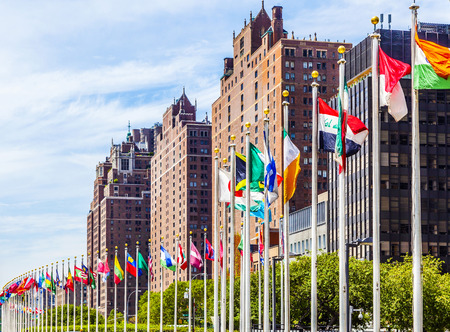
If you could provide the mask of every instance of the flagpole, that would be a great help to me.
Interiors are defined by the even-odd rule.
[[[69,312],[70,298],[70,294],[69,290],[71,289],[68,289],[67,292],[67,306],[66,310],[67,314],[66,328],[67,332],[69,331],[69,317],[70,319]],[[70,258],[68,258],[67,261],[68,269],[68,273],[70,270]],[[67,280],[66,283],[67,285]]]
[[[226,289],[223,288],[225,287],[226,288],[226,276],[225,279],[225,284],[224,281],[224,271],[222,266],[220,275],[221,283],[221,291],[220,300],[221,304],[220,311],[220,328],[221,332],[226,332],[226,319],[225,312],[226,314],[225,301],[224,297],[226,294]],[[220,242],[222,245],[222,253],[223,251],[223,244],[224,240],[223,225],[221,225],[220,228]],[[219,261],[220,259],[220,243],[219,245]],[[225,207],[224,209],[224,218],[225,216]],[[222,265],[223,263],[223,258],[222,260]]]
[[[190,235],[189,238],[190,242],[189,249],[189,266],[188,274],[189,272],[188,278],[189,276],[189,280],[188,303],[188,332],[191,332],[191,325],[192,301],[191,282],[191,263],[190,258],[191,254],[192,238],[192,231],[190,231]]]
[[[106,278],[104,289],[105,287],[105,309],[104,314],[105,312],[104,323],[104,332],[107,332],[108,313],[107,308],[108,310],[108,282]],[[108,254],[108,250],[109,249],[105,248],[105,261],[107,260]],[[115,299],[116,297],[116,285],[114,281],[115,288],[114,293]],[[115,255],[117,255],[117,245],[115,248]],[[116,313],[116,307],[114,307],[114,313]],[[114,328],[114,332],[116,332],[115,326]],[[115,306],[116,304],[116,298],[115,300]],[[115,261],[114,259],[114,263],[115,265]],[[115,321],[114,319],[114,323],[115,325]]]
[[[150,324],[150,285],[151,275],[150,270],[151,268],[149,262],[147,262],[148,264],[148,269],[147,274],[148,278],[147,287],[147,332],[151,331],[150,330],[149,328]],[[151,254],[151,241],[149,238],[148,243],[148,249],[149,257]]]
[[[223,201],[223,219],[222,224],[223,228],[222,239],[223,254],[222,263],[221,291],[221,332],[226,332],[226,305],[227,301],[226,296],[227,274],[228,246],[228,217],[226,204]],[[225,164],[229,161],[225,157],[223,160],[224,168],[229,168]],[[220,257],[220,245],[219,247],[219,259]]]
[[[117,324],[117,284],[114,280],[114,332],[116,332]],[[118,248],[119,247],[115,246],[115,256],[114,265],[116,262],[118,252]],[[107,314],[105,316],[105,332],[107,332]],[[105,313],[107,313],[107,305],[107,301],[105,301]],[[107,297],[107,287],[105,287],[106,295]],[[125,316],[124,319],[126,319]]]
[[[284,256],[285,264],[284,268],[285,280],[284,279],[285,284],[284,311],[284,331],[289,332],[290,330],[290,291],[289,252],[289,201],[287,201],[285,196],[283,193],[284,201],[284,218],[283,222],[284,244]],[[289,92],[285,89],[282,94],[287,100],[283,101],[282,105],[283,107],[284,130],[288,133],[289,128],[288,113],[289,102],[288,100]],[[288,166],[284,164],[284,159],[283,161],[283,170]],[[282,135],[283,146],[284,148],[284,140]]]
[[[80,330],[84,329],[83,328],[83,311],[84,297],[84,293],[83,278],[82,281],[80,284],[81,293],[80,302]],[[84,255],[82,253],[81,258],[81,265],[83,268],[83,259]]]
[[[284,259],[280,260],[280,325],[283,321],[284,315],[284,300],[285,296],[284,289]],[[280,231],[281,236],[280,247],[280,256],[284,256],[284,235],[283,231],[284,227],[283,219],[283,215],[280,215],[280,225],[279,225],[281,232]],[[274,323],[276,327],[276,322],[274,322]],[[276,272],[274,275],[275,275],[276,278]]]
[[[76,287],[75,278],[73,281],[74,288],[73,295],[73,331],[75,331],[76,323]],[[76,260],[77,256],[75,256],[74,259],[74,276],[75,274]]]
[[[178,289],[178,285],[177,283],[178,279],[179,261],[178,263],[179,251],[179,234],[176,234],[176,244],[175,248],[176,252],[176,257],[177,263],[175,273],[175,288],[174,307],[174,332],[178,331],[177,330],[177,307]]]
[[[207,228],[204,228],[204,332],[207,332],[207,276],[206,251],[207,245],[206,247],[207,232]]]
[[[163,293],[164,277],[163,268],[161,262],[160,267],[161,278],[160,297],[160,332],[163,332]],[[163,245],[163,241],[164,237],[162,235],[161,240],[161,246]]]
[[[235,279],[235,174],[236,170],[235,159],[235,150],[236,144],[234,143],[235,139],[235,135],[230,135],[231,143],[230,168],[231,166],[230,175],[230,182],[231,186],[230,191],[230,269],[229,304],[229,332],[234,332],[234,305],[235,291],[234,287]]]
[[[128,250],[128,246],[126,242],[125,245],[125,254],[124,258],[125,262],[124,279],[125,283],[124,284],[124,330],[122,331],[127,332],[127,314],[128,310],[127,305],[127,265],[128,257],[127,259]]]
[[[99,280],[98,263],[99,259],[100,261],[99,254],[99,250],[97,250],[97,267],[96,286],[96,332],[98,332],[99,328],[98,324],[99,314]]]
[[[91,298],[91,286],[92,282],[90,277],[91,263],[91,254],[89,251],[87,254],[87,267],[88,271],[87,272],[88,276],[87,281],[88,279],[87,292],[87,314],[88,312],[87,328],[88,332],[90,332],[90,318]]]
[[[269,301],[269,258],[270,236],[269,214],[268,203],[268,189],[265,184],[264,193],[264,254],[263,252],[264,260],[264,280],[263,291],[264,295],[263,302],[263,332],[270,332]],[[269,119],[268,115],[270,111],[267,107],[264,111],[265,116],[264,121],[265,144],[266,148],[265,151],[269,149],[268,141],[269,139]],[[268,150],[265,154],[265,165],[269,165],[269,154]],[[259,291],[259,306],[261,301],[261,291]],[[267,168],[265,167],[264,173],[266,180],[267,172]],[[259,275],[259,284],[260,280],[261,269],[260,268]],[[260,256],[259,267],[261,264],[261,258]],[[260,255],[260,251],[258,246],[259,257]],[[261,322],[259,318],[259,325],[261,325]],[[261,223],[259,227],[262,227]],[[261,309],[258,310],[261,312]]]
[[[317,98],[318,88],[319,84],[315,81],[319,74],[317,71],[313,71],[312,76],[314,80],[312,84],[313,111],[312,126],[312,201],[311,235],[311,245],[312,249],[311,256],[311,332],[317,332],[317,270],[317,225],[318,213],[317,209],[318,199],[318,183],[317,185],[318,177],[317,167],[318,155],[318,129]]]
[[[251,175],[250,171],[251,163],[250,138],[250,122],[246,122],[245,127],[247,128],[246,135],[246,152],[247,156],[246,163],[246,186],[245,195],[246,207],[244,225],[244,281],[244,305],[245,317],[244,331],[251,331],[251,315],[250,292],[250,193]]]
[[[52,331],[53,327],[53,308],[54,304],[53,289],[54,285],[53,272],[53,263],[51,263],[51,279],[50,298],[50,332]]]
[[[136,244],[136,262],[135,260],[136,266],[136,279],[135,298],[135,332],[137,332],[138,316],[138,289],[139,283],[138,285],[139,271],[139,241],[137,241]]]
[[[239,331],[244,331],[244,314],[245,316],[244,307],[244,278],[243,273],[244,275],[244,269],[243,254],[241,255],[240,253],[240,301],[239,299],[240,307],[240,314],[239,312],[240,320],[240,326]],[[241,241],[243,241],[243,234],[244,236],[243,229],[243,222],[241,222],[240,233]]]
[[[261,327],[261,258],[260,245],[261,245],[260,241],[260,237],[259,233],[257,238],[258,256],[258,305],[258,329],[262,328]],[[259,232],[262,230],[260,229],[262,226],[260,221],[258,221],[259,225],[258,228]],[[264,200],[265,204],[264,209],[266,208],[267,202],[266,197]],[[265,210],[264,213],[266,212]]]
[[[63,290],[62,295],[61,312],[61,332],[63,332],[63,323],[64,325],[63,318],[64,307],[65,297],[65,290],[63,285],[62,290]],[[61,285],[62,285],[64,278],[64,260],[62,260],[62,270]]]
[[[379,79],[378,66],[379,42],[380,34],[375,32],[376,26],[378,22],[378,17],[373,17],[371,21],[374,26],[374,32],[370,36],[372,39],[372,152],[372,173],[373,183],[372,206],[373,246],[373,327],[374,331],[380,331],[380,168],[379,119]]]
[[[219,193],[218,188],[219,190],[219,182],[218,155],[219,149],[215,147],[214,168],[214,177],[215,175],[214,184],[215,185],[214,192],[214,247],[217,252],[218,247],[219,225],[219,198],[218,200]],[[219,332],[218,302],[218,280],[219,276],[218,265],[218,255],[216,254],[214,258],[214,332]]]
[[[422,255],[421,213],[421,195],[420,172],[420,140],[419,117],[419,106],[417,96],[417,92],[414,87],[414,75],[415,77],[414,65],[416,56],[415,39],[417,20],[417,9],[420,7],[414,3],[410,6],[412,23],[411,28],[411,61],[412,65],[411,80],[411,99],[412,103],[411,107],[412,121],[412,210],[412,234],[413,266],[412,270],[413,278],[413,331],[423,331],[423,300],[422,277],[422,265],[421,261]]]
[[[346,288],[348,278],[346,273],[348,264],[346,258],[346,242],[345,229],[346,225],[345,218],[345,198],[346,200],[345,191],[345,169],[342,169],[342,171],[339,175],[339,203],[338,207],[339,233],[338,241],[339,243],[339,315],[339,330],[342,332],[348,330],[348,291]],[[339,66],[339,98],[343,104],[344,93],[345,67],[346,62],[343,56],[345,50],[345,46],[339,46],[338,51],[342,57],[338,62]],[[335,140],[339,139],[337,136]]]

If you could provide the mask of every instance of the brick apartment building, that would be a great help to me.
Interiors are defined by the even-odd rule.
[[[154,258],[155,279],[151,287],[152,291],[159,291],[161,287],[160,260],[160,247],[161,243],[174,259],[176,255],[176,236],[178,233],[181,246],[186,252],[186,258],[190,259],[187,250],[189,246],[189,232],[192,231],[193,241],[199,251],[203,253],[204,247],[203,238],[204,228],[208,228],[207,235],[211,242],[212,194],[212,177],[211,124],[207,117],[201,122],[196,121],[197,107],[190,102],[183,89],[182,96],[169,107],[164,114],[161,130],[155,137],[156,152],[151,162],[151,227],[150,234],[152,241],[151,253]],[[164,277],[164,290],[175,280],[175,273],[167,269],[163,269]],[[188,277],[187,271],[179,270],[179,281],[186,281]],[[211,273],[211,264],[206,267]],[[193,268],[194,275],[199,272]]]
[[[96,176],[94,182],[94,193],[87,219],[87,251],[93,255],[91,266],[97,266],[97,252],[103,262],[106,257],[106,247],[108,251],[109,268],[113,270],[114,258],[114,247],[118,246],[118,258],[123,269],[125,270],[125,244],[128,244],[128,250],[132,257],[136,257],[136,242],[141,241],[140,251],[145,258],[148,253],[148,243],[150,228],[150,162],[154,152],[154,136],[161,129],[157,123],[153,128],[134,129],[128,132],[126,141],[119,144],[111,143],[110,156],[96,166]],[[135,288],[135,278],[128,275],[127,282],[128,292],[127,296],[131,295],[131,299],[128,304],[128,315],[134,315],[134,295],[131,294]],[[108,296],[108,312],[114,308],[114,282],[112,276],[107,280]],[[123,312],[124,304],[124,282],[118,285],[117,301],[118,310]],[[99,282],[100,307],[105,308],[105,286],[104,282]],[[147,277],[145,273],[139,280],[140,291],[144,292],[147,288]],[[91,306],[95,306],[97,300],[95,291],[91,298]]]
[[[336,94],[338,83],[337,49],[341,44],[350,49],[351,44],[327,41],[296,39],[293,32],[291,38],[283,27],[282,6],[272,7],[272,19],[265,10],[263,6],[255,18],[250,12],[250,19],[238,34],[233,36],[233,56],[224,59],[224,71],[220,81],[220,96],[212,105],[212,146],[220,148],[220,159],[230,157],[230,135],[236,135],[236,151],[245,154],[245,123],[250,121],[250,140],[263,152],[263,129],[264,109],[269,108],[270,147],[276,161],[279,173],[282,173],[282,136],[283,120],[282,105],[283,99],[282,94],[283,90],[289,90],[289,133],[293,142],[301,151],[301,172],[298,178],[296,193],[290,201],[290,210],[294,211],[311,205],[312,157],[311,149],[312,125],[312,71],[318,70],[319,96],[325,100]],[[327,190],[327,153],[319,153],[318,186],[319,194]],[[273,205],[272,213],[274,222],[270,224],[274,232],[279,226],[279,217],[283,212],[281,197]],[[236,218],[236,230],[241,222],[241,218]],[[255,238],[254,232],[258,229],[252,227],[251,238]]]

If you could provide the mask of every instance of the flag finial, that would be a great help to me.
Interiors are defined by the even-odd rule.
[[[379,20],[378,16],[375,16],[371,18],[371,22],[374,26],[374,31],[376,30],[376,26],[379,22]]]
[[[342,45],[338,47],[338,52],[341,54],[345,53],[346,49],[345,46]]]
[[[236,138],[236,136],[235,135],[231,135],[230,138],[233,142]]]

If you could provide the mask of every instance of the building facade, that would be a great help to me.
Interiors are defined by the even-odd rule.
[[[236,151],[245,155],[245,123],[250,121],[250,140],[263,152],[264,109],[269,108],[269,133],[270,147],[277,164],[278,172],[282,174],[282,149],[283,131],[282,94],[283,90],[289,91],[289,115],[288,130],[292,141],[301,151],[301,171],[297,181],[297,190],[290,202],[290,210],[294,211],[311,205],[312,159],[311,147],[312,131],[312,71],[318,70],[319,95],[325,100],[336,94],[338,83],[338,69],[337,62],[339,55],[336,48],[343,43],[324,41],[320,41],[315,37],[309,40],[301,40],[292,36],[288,38],[288,33],[283,27],[282,6],[274,6],[270,18],[263,6],[255,18],[250,13],[250,18],[239,33],[233,35],[233,56],[224,59],[224,70],[220,82],[220,97],[212,104],[212,145],[220,150],[220,160],[230,157],[230,137],[235,134]],[[327,155],[319,152],[318,179],[318,187],[320,194],[328,189],[327,172]],[[272,205],[273,229],[278,229],[280,216],[283,212],[283,203],[281,197]],[[238,230],[244,214],[236,211],[236,230]],[[255,238],[258,227],[256,221],[251,230],[251,239]],[[344,43],[345,47],[350,48],[352,44]]]
[[[188,260],[189,235],[192,231],[193,243],[202,254],[204,249],[204,229],[207,228],[207,237],[211,243],[212,195],[212,177],[211,124],[207,117],[201,122],[196,120],[197,107],[190,102],[183,89],[183,95],[167,109],[163,116],[161,131],[155,137],[156,152],[151,162],[151,227],[150,234],[152,241],[151,253],[154,258],[155,277],[151,287],[152,291],[160,291],[161,285],[160,244],[176,259],[176,240],[177,236]],[[164,278],[162,289],[166,289],[175,279],[175,273],[170,270],[163,268]],[[187,270],[179,270],[179,280],[184,281],[188,280]],[[207,263],[207,273],[211,273],[211,264]],[[194,275],[200,272],[193,268]]]
[[[349,113],[361,119],[369,129],[369,135],[360,152],[348,159],[346,177],[347,194],[346,201],[346,237],[348,242],[372,236],[372,193],[371,188],[373,181],[380,181],[381,191],[380,214],[381,258],[384,262],[389,258],[400,259],[403,255],[412,253],[411,240],[411,117],[410,113],[398,122],[394,121],[385,107],[381,108],[380,117],[380,179],[372,179],[372,139],[371,135],[372,119],[372,79],[369,73],[371,65],[371,41],[369,36],[345,54],[346,64],[346,74],[349,83],[350,109]],[[419,100],[421,187],[422,249],[424,254],[429,253],[443,260],[446,271],[450,260],[450,125],[450,90],[420,90],[417,95]],[[410,31],[386,30],[377,30],[381,35],[380,45],[387,55],[404,62],[411,63],[410,46]],[[338,248],[338,175],[336,163],[329,154],[329,250],[335,252]],[[426,31],[419,31],[419,37],[449,47],[450,43],[450,34],[433,31],[430,24],[426,24]],[[357,257],[371,259],[372,255],[370,246],[362,246],[351,248],[349,253]],[[401,80],[409,110],[411,110],[411,84],[409,76]],[[337,107],[334,101],[331,106]]]
[[[136,251],[137,241],[141,242],[139,250],[145,258],[148,254],[148,242],[150,230],[150,164],[154,151],[154,135],[160,130],[157,125],[152,128],[135,129],[128,132],[126,141],[119,144],[111,143],[110,156],[96,166],[96,176],[94,182],[94,193],[87,219],[87,250],[90,255],[90,260],[88,264],[96,270],[98,257],[104,262],[107,255],[110,268],[113,272],[115,250],[116,245],[118,249],[117,256],[122,267],[125,271],[125,249],[126,245],[129,254],[136,259]],[[124,296],[124,281],[118,285],[117,299],[118,311],[124,311],[125,301],[128,301],[128,315],[135,315],[134,292],[136,279],[128,273],[126,282],[128,289],[127,299]],[[110,277],[106,283],[98,282],[100,307],[104,308],[107,301],[108,312],[114,308],[114,278]],[[145,272],[139,279],[139,292],[144,292],[147,288],[147,276]],[[97,302],[97,292],[92,292],[90,305],[94,306]]]

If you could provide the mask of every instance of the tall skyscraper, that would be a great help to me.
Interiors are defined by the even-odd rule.
[[[211,170],[212,166],[211,154],[211,124],[207,117],[201,122],[196,120],[197,107],[190,102],[183,89],[181,97],[172,104],[164,113],[161,130],[155,137],[156,152],[151,162],[151,227],[150,234],[152,241],[152,255],[154,259],[155,278],[151,287],[153,291],[160,291],[161,285],[160,244],[176,259],[176,235],[178,234],[181,245],[188,259],[189,239],[189,234],[192,230],[193,243],[202,254],[204,247],[204,228],[207,228],[207,236],[211,242],[212,190]],[[167,288],[174,280],[175,273],[163,267],[164,279],[163,289]],[[179,271],[179,280],[184,281],[188,280],[187,270]],[[201,272],[193,268],[193,276]],[[211,274],[211,268],[209,263],[207,269]]]
[[[118,256],[121,266],[125,271],[125,244],[127,244],[130,255],[136,259],[136,242],[140,241],[140,251],[145,258],[148,253],[148,241],[150,229],[150,162],[154,153],[154,135],[159,132],[160,126],[156,125],[151,129],[146,128],[129,130],[126,141],[119,144],[111,143],[110,156],[96,166],[96,177],[94,181],[94,195],[87,218],[87,249],[91,256],[91,266],[97,266],[97,254],[104,263],[106,256],[106,249],[108,249],[108,257],[111,275],[106,284],[108,293],[108,314],[113,307],[114,292],[113,270],[115,245],[119,248]],[[128,274],[127,281],[128,295],[131,299],[128,303],[128,315],[135,315],[135,305],[133,292],[135,288],[135,278]],[[123,311],[125,305],[124,292],[124,281],[118,285],[117,303],[119,311]],[[99,304],[103,309],[105,305],[105,283],[99,282]],[[139,279],[139,291],[144,292],[147,288],[147,276],[145,272]],[[91,298],[91,306],[97,305],[96,291]]]
[[[371,137],[372,115],[372,79],[368,70],[371,66],[371,41],[368,37],[345,54],[346,64],[346,75],[349,85],[350,113],[361,119],[369,129],[369,136],[359,153],[348,158],[346,177],[347,192],[346,215],[346,236],[348,242],[372,236],[372,195],[371,186],[374,181],[380,181],[381,191],[380,207],[381,259],[385,262],[388,258],[401,259],[401,255],[412,254],[411,239],[411,174],[411,113],[396,123],[384,107],[380,109],[380,179],[372,179],[372,141]],[[429,253],[443,260],[447,271],[450,260],[450,161],[449,153],[450,141],[450,90],[420,90],[418,94],[419,101],[421,186],[422,248],[424,254]],[[410,31],[388,30],[377,30],[381,35],[380,46],[387,55],[404,62],[411,63],[410,46]],[[334,251],[338,250],[338,199],[338,175],[336,163],[329,154],[329,250]],[[426,31],[419,31],[419,37],[449,47],[450,43],[450,34],[438,32],[443,26],[438,24],[434,30],[433,25],[426,23]],[[350,249],[351,254],[357,257],[370,259],[372,255],[370,247],[365,246]],[[410,111],[411,109],[411,82],[409,77],[405,77],[401,82]],[[332,105],[336,109],[335,99]]]
[[[220,97],[212,104],[212,145],[220,149],[220,160],[230,157],[230,136],[236,135],[236,151],[245,155],[245,123],[250,121],[250,140],[263,152],[264,109],[269,108],[270,147],[276,161],[278,173],[282,174],[282,133],[283,125],[282,94],[283,90],[289,91],[289,117],[288,130],[292,141],[301,150],[301,172],[297,181],[297,190],[290,202],[290,210],[294,211],[309,206],[311,202],[311,190],[312,172],[317,171],[319,175],[318,189],[320,193],[328,190],[327,173],[327,155],[320,152],[318,169],[312,170],[311,138],[312,134],[312,71],[318,70],[319,95],[326,100],[336,93],[338,84],[337,47],[342,44],[349,48],[351,44],[339,42],[319,41],[315,35],[308,40],[295,38],[293,31],[291,38],[283,27],[282,6],[274,6],[270,18],[263,6],[254,18],[250,12],[250,18],[238,34],[233,34],[233,56],[225,58],[223,75],[220,80]],[[282,196],[273,204],[271,228],[278,228],[280,216],[283,212],[283,201]],[[242,219],[236,218],[236,230]],[[258,228],[252,227],[253,234]]]

